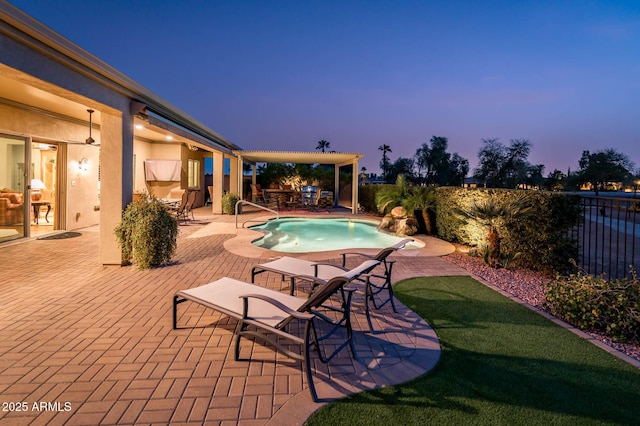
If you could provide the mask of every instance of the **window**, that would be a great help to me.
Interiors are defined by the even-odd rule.
[[[198,189],[200,182],[200,160],[188,159],[188,188],[193,188]]]

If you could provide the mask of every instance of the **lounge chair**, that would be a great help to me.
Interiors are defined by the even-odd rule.
[[[230,278],[224,278],[202,286],[176,292],[173,301],[173,328],[177,329],[177,305],[186,301],[197,303],[237,319],[235,347],[235,359],[240,361],[240,341],[242,337],[252,337],[272,345],[288,357],[302,362],[304,372],[307,376],[313,401],[319,401],[311,372],[310,352],[312,344],[316,348],[321,362],[327,363],[348,345],[353,357],[357,359],[350,320],[350,306],[353,289],[344,287],[358,275],[358,271],[337,276],[318,286],[309,298],[296,297],[252,284]],[[328,338],[343,325],[346,329],[347,339],[328,356],[320,347],[320,342]],[[337,294],[341,295],[341,318],[334,320],[318,310],[328,299]],[[303,337],[292,334],[284,328],[296,321],[304,324]],[[321,320],[331,325],[331,330],[319,337],[316,320]],[[289,350],[286,346],[278,342],[278,336],[300,346],[300,353]],[[366,266],[371,269],[377,265],[378,261],[369,261]]]
[[[370,315],[369,301],[376,309],[380,309],[390,302],[394,312],[397,313],[394,298],[391,276],[393,266],[395,261],[387,259],[390,254],[404,247],[414,239],[406,238],[391,246],[384,248],[374,255],[358,252],[346,252],[342,253],[342,262],[343,268],[346,264],[347,257],[353,255],[365,257],[365,258],[379,261],[384,268],[384,272],[377,274],[373,273],[368,276],[365,283],[365,297],[366,301],[365,306],[367,320],[372,333],[374,330]],[[375,297],[386,289],[389,296],[382,299],[381,303],[377,303]],[[382,281],[377,283],[373,279],[378,279]]]
[[[255,276],[264,272],[272,272],[282,275],[282,278],[289,277],[290,281],[290,294],[294,295],[296,280],[302,276],[318,277],[322,280],[327,280],[337,275],[344,273],[349,270],[346,266],[346,260],[349,255],[359,255],[383,264],[385,271],[378,274],[367,272],[365,277],[355,277],[354,279],[365,283],[365,312],[370,331],[374,331],[370,313],[370,302],[378,310],[391,301],[393,312],[397,312],[393,298],[393,291],[391,283],[391,277],[392,267],[395,262],[387,259],[390,254],[402,248],[408,243],[414,241],[410,239],[404,239],[394,245],[380,250],[376,255],[372,255],[356,252],[348,252],[342,253],[342,266],[326,264],[285,256],[270,262],[256,265],[252,268],[252,282],[256,281]],[[375,296],[386,289],[389,296],[380,303],[376,303]],[[372,278],[383,282],[373,283]]]

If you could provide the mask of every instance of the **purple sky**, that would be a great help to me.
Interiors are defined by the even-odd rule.
[[[513,138],[527,138],[534,145],[528,161],[545,165],[545,176],[555,168],[575,170],[582,151],[614,148],[628,155],[640,168],[640,1],[553,1],[326,1],[176,1],[16,0],[12,3],[245,149],[314,150],[319,140],[329,140],[332,150],[365,153],[360,165],[379,173],[380,144],[391,145],[390,158],[413,157],[417,148],[434,135],[449,137],[449,150],[467,158],[474,170],[482,138],[498,138],[506,144]]]

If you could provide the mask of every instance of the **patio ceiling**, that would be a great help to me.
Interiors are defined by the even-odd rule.
[[[316,151],[311,152],[307,151],[262,151],[234,150],[233,153],[242,158],[243,161],[250,163],[286,163],[309,164],[333,164],[337,165],[350,163],[362,157],[363,153],[326,152],[324,153]]]

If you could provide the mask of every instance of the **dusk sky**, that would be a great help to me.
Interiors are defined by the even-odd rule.
[[[365,153],[361,163],[370,172],[380,172],[380,145],[387,144],[393,149],[390,158],[413,157],[417,148],[435,135],[449,138],[449,150],[469,159],[472,173],[483,138],[498,138],[507,145],[514,138],[528,138],[533,146],[529,162],[545,165],[545,176],[554,169],[575,170],[582,151],[615,148],[640,166],[640,1],[372,1],[173,1],[15,0],[10,2],[244,149],[315,150],[318,140],[329,140],[331,150]]]

